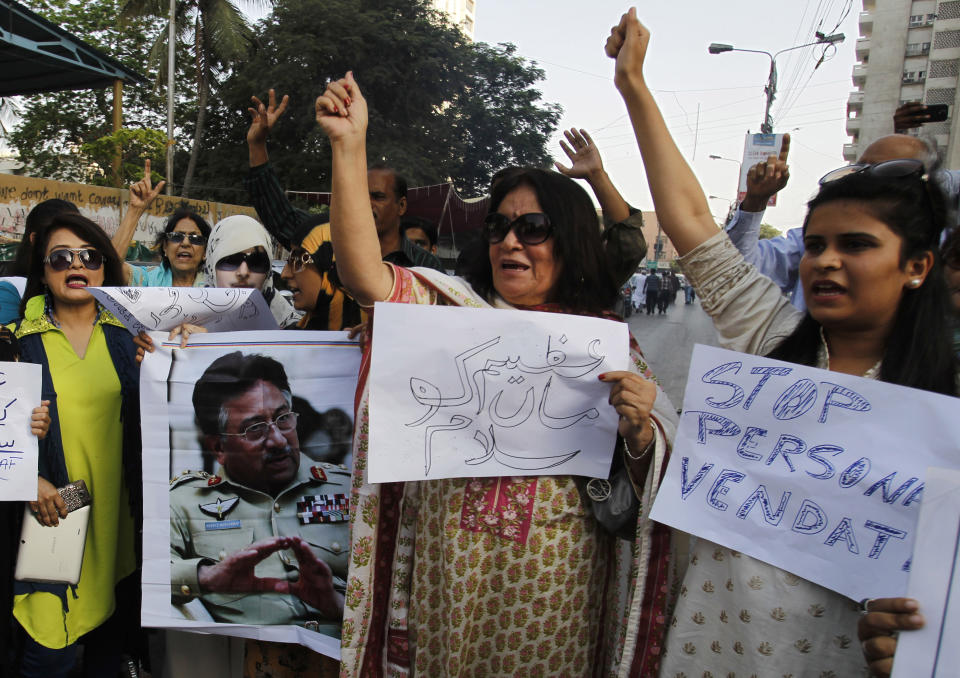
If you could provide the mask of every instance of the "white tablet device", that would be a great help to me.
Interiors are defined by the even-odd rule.
[[[91,507],[88,505],[70,512],[66,518],[60,518],[58,526],[52,527],[45,526],[29,511],[24,512],[15,573],[15,580],[51,583],[63,583],[75,585],[79,580]]]

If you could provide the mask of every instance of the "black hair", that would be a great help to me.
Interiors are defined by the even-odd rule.
[[[490,192],[492,193],[495,186],[505,178],[523,173],[524,168],[520,166],[508,166],[499,170],[492,175],[490,181]]]
[[[436,246],[438,238],[438,229],[430,220],[420,217],[411,215],[402,217],[400,229],[401,235],[405,236],[406,231],[411,228],[418,228],[424,231],[428,239],[431,246]]]
[[[23,317],[27,301],[31,298],[44,292],[44,273],[46,250],[51,234],[64,227],[94,247],[103,257],[104,287],[125,286],[123,264],[106,234],[95,222],[77,213],[61,212],[55,216],[42,232],[38,233],[31,255],[25,290],[19,308],[19,315]]]
[[[30,257],[33,249],[32,234],[34,242],[45,231],[54,217],[61,213],[74,213],[79,214],[79,210],[74,203],[60,199],[49,199],[36,204],[28,214],[26,218],[23,236],[17,249],[10,272],[11,275],[27,277],[29,273],[30,267]]]
[[[209,365],[195,384],[192,396],[196,423],[205,435],[217,435],[222,434],[220,416],[222,406],[226,401],[242,395],[260,381],[272,384],[289,398],[290,386],[283,365],[274,359],[258,354],[245,355],[240,350],[218,358]]]
[[[393,168],[385,163],[379,162],[373,164],[368,167],[368,172],[373,171],[384,171],[389,173],[393,176],[394,182],[394,192],[397,201],[407,197],[408,187],[408,183],[407,179]]]
[[[162,232],[157,235],[153,247],[162,251],[167,234],[173,231],[178,223],[184,219],[188,219],[194,222],[205,239],[209,239],[210,234],[212,229],[206,220],[191,208],[187,206],[182,206],[174,211],[168,219]],[[170,264],[166,256],[162,254],[161,259],[161,264],[164,268],[169,269]]]
[[[598,314],[612,307],[620,288],[606,265],[599,220],[592,202],[586,192],[575,181],[556,172],[533,168],[525,168],[501,179],[493,189],[489,210],[494,213],[506,196],[520,186],[528,186],[535,192],[538,201],[553,227],[553,257],[562,268],[559,278],[550,293],[549,301],[559,304],[571,313]],[[488,248],[484,248],[482,256],[474,256],[464,263],[464,276],[474,289],[488,300],[495,294]]]
[[[839,200],[852,201],[889,227],[901,240],[900,265],[905,266],[908,260],[932,252],[933,264],[920,288],[904,288],[884,349],[879,377],[882,381],[956,396],[956,360],[952,350],[948,324],[949,299],[938,248],[938,243],[947,211],[945,198],[936,183],[916,176],[887,178],[858,173],[825,184],[808,204],[808,211],[803,227],[805,232],[814,211],[822,205]],[[772,358],[808,365],[815,365],[820,341],[820,325],[808,312],[796,329],[768,354]]]

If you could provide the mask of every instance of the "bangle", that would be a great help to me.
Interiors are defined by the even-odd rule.
[[[653,436],[642,452],[638,456],[634,456],[630,451],[630,450],[625,437],[624,440],[624,451],[628,458],[634,461],[640,461],[647,457],[654,448],[656,443],[657,433],[656,425],[654,423],[652,419],[648,420],[653,431]]]

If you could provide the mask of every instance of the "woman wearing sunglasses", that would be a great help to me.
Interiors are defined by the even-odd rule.
[[[169,217],[163,231],[157,237],[153,246],[161,251],[161,265],[152,267],[144,267],[123,263],[126,284],[134,286],[169,287],[204,287],[204,278],[199,274],[204,261],[207,242],[211,229],[202,216],[187,208],[180,208]],[[125,256],[127,244],[133,232],[131,228],[128,236],[114,236],[114,243],[121,257]],[[147,201],[138,214],[132,206],[123,220],[127,222],[132,214],[137,216],[131,220],[134,228],[139,217],[149,204]],[[131,190],[131,206],[134,201],[136,184]]]
[[[228,288],[253,288],[261,290],[279,326],[283,328],[295,325],[300,317],[287,299],[276,291],[272,274],[270,253],[272,249],[270,238],[263,226],[253,218],[242,215],[235,215],[222,220],[215,225],[208,241],[202,278],[206,286]]]
[[[141,495],[138,372],[132,338],[120,322],[94,300],[87,287],[122,285],[123,265],[100,226],[78,214],[59,214],[37,239],[32,254],[20,319],[14,327],[23,360],[43,365],[42,394],[50,403],[51,427],[39,450],[39,497],[30,507],[38,521],[53,526],[67,514],[56,488],[83,479],[92,495],[92,511],[79,584],[69,592],[65,586],[17,583],[13,614],[22,629],[23,657],[18,675],[49,677],[67,675],[77,660],[77,642],[84,642],[85,675],[117,675],[122,653],[131,651],[129,641],[138,633],[139,581],[136,575],[141,517]]]
[[[675,427],[676,411],[655,384],[635,344],[630,352],[631,370],[600,375],[611,386],[609,402],[621,416],[615,460],[630,498],[641,497],[643,510],[618,514],[622,521],[616,528],[593,517],[603,509],[586,497],[587,480],[561,476],[454,479],[379,486],[361,485],[351,500],[360,519],[352,525],[351,591],[360,598],[345,609],[341,675],[364,676],[364,666],[386,663],[389,671],[422,675],[539,675],[590,676],[619,666],[643,673],[655,661],[663,628],[668,531],[646,519]],[[366,104],[350,73],[330,85],[316,103],[317,118],[331,142],[333,157],[331,227],[339,277],[361,305],[379,301],[527,310],[598,316],[613,305],[619,288],[606,265],[597,216],[588,195],[572,180],[554,172],[526,168],[502,179],[494,188],[484,230],[488,247],[466,266],[464,279],[421,268],[405,269],[382,261],[366,187]],[[365,442],[368,390],[361,376],[354,456],[355,468],[362,469],[368,457]],[[390,651],[396,629],[415,639],[416,653]],[[492,521],[498,528],[473,529]]]
[[[947,295],[937,247],[945,216],[944,201],[935,184],[927,179],[919,160],[894,161],[845,170],[846,176],[829,177],[812,200],[803,226],[805,251],[798,268],[808,311],[796,310],[775,284],[748,264],[713,220],[704,193],[670,135],[642,73],[649,36],[632,9],[613,30],[605,49],[616,61],[615,82],[624,99],[634,127],[660,224],[681,254],[681,265],[715,323],[723,347],[956,396],[956,363],[952,355],[946,321]],[[853,601],[777,568],[699,538],[691,546],[690,561],[668,635],[661,676],[700,675],[707,669],[714,675],[820,675],[861,676],[867,667],[856,639],[857,605]],[[866,644],[868,662],[883,659]]]

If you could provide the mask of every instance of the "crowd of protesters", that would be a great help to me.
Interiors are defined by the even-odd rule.
[[[710,314],[725,348],[956,397],[960,327],[960,229],[956,229],[957,175],[941,169],[935,146],[899,133],[874,141],[856,164],[824,176],[802,226],[773,241],[757,241],[762,206],[788,181],[787,148],[749,171],[749,193],[724,231],[717,228],[700,185],[672,139],[643,74],[650,34],[631,9],[613,28],[605,46],[636,137],[659,223],[678,251],[680,271],[645,269],[641,214],[624,200],[605,173],[598,150],[585,130],[569,130],[561,143],[571,166],[505,168],[492,177],[489,211],[477,240],[462,252],[454,277],[437,258],[437,225],[407,213],[407,183],[396,167],[367,164],[367,109],[361,85],[350,72],[330,82],[315,103],[316,123],[331,145],[332,185],[329,214],[308,214],[289,203],[266,150],[270,130],[283,116],[289,99],[253,99],[248,133],[249,173],[244,184],[258,217],[231,216],[211,226],[189,207],[174,212],[156,239],[161,264],[144,269],[121,260],[139,221],[164,186],[151,184],[149,161],[113,240],[64,200],[41,203],[29,214],[13,277],[0,283],[0,358],[43,365],[42,399],[33,414],[40,455],[37,501],[1,505],[4,529],[3,664],[12,676],[60,676],[117,676],[128,657],[146,664],[148,642],[138,625],[143,515],[138,370],[153,346],[146,335],[134,338],[85,288],[95,286],[231,287],[260,289],[280,328],[361,331],[375,302],[509,309],[619,319],[613,310],[663,316],[680,295]],[[359,469],[352,482],[350,539],[350,556],[351,604],[329,613],[343,624],[339,676],[830,676],[889,675],[899,635],[925,623],[915,600],[888,597],[860,603],[716,543],[683,535],[648,519],[679,425],[676,407],[659,387],[638,343],[631,339],[625,370],[599,375],[610,388],[608,402],[619,422],[609,485],[628,498],[628,508],[613,510],[578,476],[466,478],[369,485]],[[82,478],[96,496],[80,582],[74,587],[13,581],[13,555],[24,510],[46,526],[67,515],[57,487]],[[477,491],[521,496],[533,506],[521,540],[491,537],[460,524]],[[331,659],[252,640],[245,649],[250,664],[300,653],[274,665],[303,665],[312,676],[338,671]],[[366,430],[373,407],[365,374],[357,387],[356,430]],[[724,621],[762,616],[775,607],[784,613],[775,626]],[[279,277],[270,270],[275,240],[290,254]],[[359,436],[348,458],[361,470],[371,452]],[[174,331],[184,346],[204,327],[185,325]],[[502,589],[505,572],[526,596],[507,596]],[[601,224],[590,196],[574,179],[585,179],[604,212]],[[529,609],[547,609],[543,625],[531,626]],[[525,636],[537,650],[521,654],[512,639]],[[801,637],[809,650],[792,650]]]

